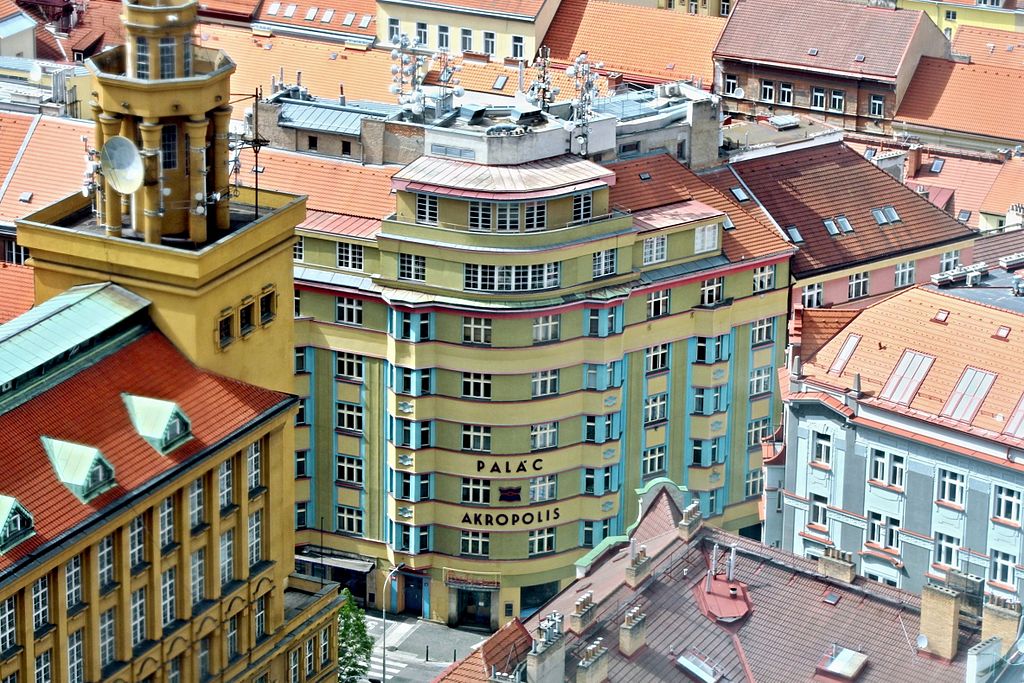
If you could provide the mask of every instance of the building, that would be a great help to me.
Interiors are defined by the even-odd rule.
[[[921,11],[893,10],[832,0],[802,6],[780,0],[739,0],[714,50],[715,92],[723,96],[723,108],[749,117],[762,116],[810,115],[847,130],[890,134],[892,121],[904,98],[921,57],[949,58],[949,41]]]
[[[513,622],[484,642],[479,649],[438,676],[434,683],[484,683],[491,680],[545,683],[612,681],[657,682],[679,680],[782,683],[798,680],[878,682],[898,680],[984,683],[987,666],[999,672],[1001,651],[1015,644],[1021,611],[994,601],[982,607],[977,622],[960,624],[958,607],[965,602],[963,594],[940,585],[920,597],[852,575],[847,558],[834,553],[817,560],[806,559],[703,525],[695,506],[682,509],[679,492],[656,486],[643,493],[644,510],[627,535],[618,536],[577,563],[577,580],[524,624]]]
[[[0,4],[0,57],[11,57],[34,58],[36,54],[35,43],[36,22],[12,0],[3,0]]]
[[[304,3],[294,2],[257,2],[258,13],[252,24],[253,31],[284,35],[342,44],[349,47],[366,49],[374,44],[377,32],[376,21],[377,10],[374,2],[365,0],[331,0],[327,2]]]
[[[159,5],[125,4],[129,43],[87,61],[93,80],[96,147],[103,151],[100,168],[87,167],[85,191],[48,203],[17,222],[17,240],[31,251],[36,307],[0,327],[0,418],[12,436],[0,453],[3,545],[0,549],[0,640],[5,651],[0,676],[28,680],[277,680],[322,681],[336,677],[335,616],[339,600],[337,585],[294,573],[294,528],[274,522],[292,514],[294,489],[286,473],[294,448],[293,373],[277,359],[290,358],[295,339],[292,315],[278,315],[280,293],[291,292],[293,229],[305,215],[302,197],[231,186],[228,175],[229,81],[234,65],[224,52],[191,45],[197,5]]]
[[[424,130],[426,155],[391,176],[396,211],[381,220],[341,220],[331,228],[306,231],[297,247],[298,389],[305,399],[297,441],[297,511],[307,562],[350,586],[369,603],[438,620],[492,627],[531,612],[571,580],[571,563],[606,536],[620,533],[638,486],[663,476],[685,485],[713,521],[735,530],[757,525],[760,472],[758,438],[771,432],[791,248],[768,223],[754,218],[666,154],[603,166],[566,152],[570,141],[562,123],[537,111],[519,113],[518,124],[507,109],[485,109]],[[614,131],[595,128],[587,149],[596,154],[614,145]],[[522,135],[498,135],[530,122]],[[393,566],[399,567],[394,583],[384,583]]]
[[[951,0],[895,0],[895,4],[900,8],[921,11],[928,15],[947,37],[952,37],[958,30],[969,27],[1006,32],[1021,31],[1024,27],[1024,13],[1015,0],[993,0],[984,4],[980,3],[965,4]]]
[[[964,57],[969,58],[970,63],[997,66],[1012,69],[1024,69],[1024,59],[1019,52],[1015,52],[1019,44],[1019,35],[1016,31],[989,29],[965,24],[958,27],[952,39],[952,51],[958,60]]]
[[[781,381],[785,388],[783,429],[766,458],[765,540],[800,555],[817,556],[829,548],[850,553],[858,574],[917,593],[926,583],[947,578],[955,570],[977,578],[976,584],[985,594],[1017,600],[1024,577],[1018,565],[1024,549],[1019,531],[1024,480],[1019,464],[1022,407],[1019,369],[1013,349],[1020,341],[1014,332],[1024,310],[1013,295],[1011,274],[993,268],[958,272],[958,284],[925,285],[905,291],[861,311],[802,311],[800,343],[790,368]],[[983,274],[970,287],[963,286],[968,271]]]
[[[809,308],[852,303],[925,281],[933,274],[972,262],[971,250],[976,233],[841,142],[822,138],[774,150],[761,150],[735,156],[726,169],[709,173],[704,176],[723,192],[729,192],[751,211],[763,211],[799,249],[793,258],[791,268],[793,287],[791,304]]]

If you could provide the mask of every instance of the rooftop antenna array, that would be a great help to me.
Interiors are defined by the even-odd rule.
[[[586,158],[588,153],[588,144],[590,132],[590,122],[594,114],[593,105],[594,97],[597,87],[598,69],[603,68],[603,63],[590,63],[587,52],[582,52],[566,70],[566,74],[573,79],[577,97],[572,101],[573,111],[571,120],[567,122],[566,128],[574,135],[579,147],[580,156]]]
[[[465,90],[460,86],[461,80],[457,74],[462,70],[462,66],[455,63],[446,47],[440,50],[433,57],[433,64],[438,70],[438,81],[440,94],[437,98],[435,115],[440,116],[455,107],[453,97],[463,97]]]
[[[548,111],[555,98],[560,93],[560,88],[552,86],[550,67],[550,49],[545,45],[541,45],[534,65],[537,75],[526,94],[526,99],[532,104],[536,105],[543,111]]]
[[[425,94],[422,88],[424,59],[422,55],[415,54],[413,50],[413,43],[406,34],[401,34],[397,45],[391,52],[391,59],[396,63],[391,66],[392,79],[393,83],[390,87],[390,91],[395,94],[407,117],[419,117],[423,115],[425,107]]]
[[[229,176],[233,176],[232,196],[238,196],[240,183],[239,175],[241,170],[241,149],[248,148],[253,149],[254,163],[253,171],[254,177],[254,217],[259,219],[259,177],[263,170],[259,163],[259,155],[261,148],[270,142],[259,133],[259,104],[263,101],[262,86],[258,86],[253,94],[232,93],[232,97],[238,97],[232,100],[232,104],[241,101],[253,99],[252,120],[252,127],[247,129],[241,136],[229,144],[227,164]]]

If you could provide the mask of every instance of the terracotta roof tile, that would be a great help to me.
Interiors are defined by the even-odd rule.
[[[42,60],[57,62],[69,62],[70,58],[63,46],[64,39],[58,39],[53,32],[43,23],[38,23],[35,31],[36,45],[36,58]]]
[[[935,40],[944,41],[942,35],[921,11],[888,9],[832,0],[822,0],[809,4],[794,3],[787,0],[738,0],[714,52],[715,57],[774,63],[810,69],[822,69],[891,79],[901,72],[905,58],[916,33],[923,27],[934,31]],[[864,56],[862,61],[857,60],[858,55]]]
[[[486,640],[470,655],[463,660],[454,663],[434,679],[434,683],[485,683],[492,680],[491,674],[492,666],[502,673],[510,673],[514,666],[524,660],[531,647],[532,639],[530,634],[518,618],[514,618]]]
[[[723,251],[730,260],[735,261],[783,253],[793,249],[770,223],[746,211],[735,201],[710,185],[704,178],[695,174],[668,154],[608,164],[616,174],[616,184],[611,188],[610,197],[613,205],[632,211],[636,211],[693,199],[728,214],[735,224],[735,229],[722,232]],[[651,181],[640,180],[640,173],[650,174]]]
[[[4,263],[0,263],[0,324],[5,323],[23,313],[34,305],[34,276],[32,267]]]
[[[20,7],[12,0],[0,0],[0,19],[5,19],[22,11]]]
[[[976,240],[973,252],[975,262],[984,261],[989,264],[996,264],[1001,257],[1024,252],[1024,229],[1019,229],[994,234],[982,235]]]
[[[287,399],[285,395],[231,380],[196,368],[159,333],[152,331],[25,403],[0,416],[0,427],[9,438],[0,443],[0,461],[4,464],[0,480],[0,493],[17,498],[33,516],[36,535],[0,555],[0,569],[7,568],[47,542],[54,541],[75,525],[102,515],[105,508],[155,477],[175,467],[228,436]],[[114,468],[117,486],[88,503],[81,503],[56,477],[40,440],[41,435],[97,447]],[[122,399],[122,392],[176,402],[190,420],[194,438],[163,457],[136,433]]]
[[[11,171],[15,160],[33,120],[34,116],[30,115],[3,112],[0,116],[0,187]]]
[[[251,20],[255,15],[261,0],[204,0],[198,4],[200,16],[222,19],[232,19]]]
[[[371,0],[309,0],[305,2],[298,2],[294,0],[262,0],[257,20],[264,23],[277,24],[299,27],[312,31],[339,34],[354,34],[372,37],[376,35],[376,4]],[[289,8],[294,5],[294,10]],[[345,24],[347,18],[349,23]]]
[[[621,72],[629,80],[652,83],[698,78],[708,90],[713,82],[712,49],[726,22],[724,18],[703,16],[642,6],[613,3],[602,0],[563,0],[544,39],[554,61],[569,65],[581,52],[588,52],[591,63],[603,62],[603,72]]]
[[[953,53],[970,56],[971,63],[1017,69],[1024,69],[1024,37],[1019,33],[975,26],[961,25],[957,31],[952,44]]]
[[[1024,157],[1013,157],[1003,164],[1000,171],[981,204],[980,210],[990,214],[1005,215],[1011,205],[1024,202]]]
[[[975,233],[839,141],[735,162],[732,167],[780,227],[796,226],[804,240],[793,260],[793,274],[799,277],[918,250],[930,245],[938,245],[971,237]],[[853,227],[853,232],[832,236],[826,230],[822,220],[845,215]],[[894,206],[900,221],[879,226],[871,211],[884,206]]]
[[[800,309],[799,314],[801,319],[799,343],[801,357],[809,357],[831,339],[853,319],[858,315],[859,311],[850,309],[829,309],[818,308],[814,309]]]
[[[346,95],[349,99],[393,103],[395,98],[390,92],[392,59],[387,51],[352,49],[339,44],[286,36],[262,37],[254,35],[250,30],[222,26],[202,25],[196,40],[197,44],[226,51],[238,67],[232,78],[232,92],[252,93],[261,85],[266,95],[270,94],[271,77],[278,77],[283,66],[286,83],[295,83],[297,70],[302,72],[302,84],[314,95],[332,99],[338,96],[339,85],[344,85]],[[241,119],[248,104],[240,104],[233,109],[233,118]]]
[[[35,211],[53,201],[69,194],[81,187],[84,167],[81,161],[84,149],[81,136],[92,136],[92,125],[83,121],[45,117],[40,117],[34,128],[29,132],[29,141],[17,164],[0,199],[0,222],[12,223],[14,219]],[[66,155],[66,163],[54,163],[55,149]],[[20,201],[24,193],[32,193],[28,202]]]
[[[1024,117],[1006,115],[1007,111],[1019,111],[1024,105],[1024,71],[984,65],[959,63],[940,59],[922,58],[897,112],[895,120],[940,129],[963,132],[1016,141],[1024,141]],[[968,110],[971,116],[963,115]]]
[[[449,12],[454,11],[468,11],[476,13],[507,15],[515,15],[521,17],[535,18],[547,2],[551,2],[553,0],[405,0],[397,4],[407,4],[425,8],[434,8]],[[386,4],[389,0],[383,0]]]

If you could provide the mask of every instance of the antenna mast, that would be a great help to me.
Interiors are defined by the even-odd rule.
[[[413,52],[413,44],[407,34],[402,34],[399,39],[398,46],[391,51],[391,59],[396,62],[391,68],[393,83],[389,90],[397,96],[397,101],[402,105],[406,118],[413,119],[423,116],[425,95],[422,89],[424,57]]]
[[[571,121],[571,129],[579,146],[579,155],[586,158],[588,154],[588,146],[590,131],[590,122],[593,116],[593,101],[598,75],[596,70],[602,68],[603,64],[599,62],[592,65],[589,61],[587,52],[583,52],[575,59],[573,64],[566,69],[566,73],[569,77],[574,79],[574,87],[576,91],[576,97],[573,101],[573,113]]]
[[[545,112],[549,111],[550,106],[561,90],[557,87],[552,87],[550,68],[550,49],[545,45],[541,45],[534,65],[537,75],[526,95],[528,101],[538,106]]]

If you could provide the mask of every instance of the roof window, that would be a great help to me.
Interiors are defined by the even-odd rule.
[[[843,233],[852,233],[853,229],[852,225],[849,220],[845,215],[840,215],[836,217],[836,221]]]
[[[276,16],[280,9],[280,2],[274,2],[270,4],[270,5],[267,11],[267,15]]]
[[[348,12],[344,18],[342,23],[346,26],[350,26],[353,22],[356,16],[356,12]]]
[[[505,86],[508,79],[508,75],[499,75],[495,80],[492,86],[492,90],[502,90]]]
[[[6,552],[34,534],[34,522],[31,515],[15,498],[0,494],[0,552]]]
[[[730,188],[730,191],[736,199],[740,202],[748,201],[750,198],[749,194],[740,186]]]
[[[887,206],[883,208],[883,210],[885,216],[889,222],[898,222],[902,220],[893,206]]]
[[[964,372],[941,412],[942,415],[959,421],[968,422],[972,421],[994,382],[995,374],[974,368],[968,367]]]
[[[865,55],[861,54],[856,54],[854,60],[855,58],[855,62],[859,63],[863,63],[865,60]]]
[[[804,241],[802,236],[798,229],[794,224],[785,228],[790,238],[793,243],[801,243]]]
[[[127,394],[121,394],[134,427],[139,435],[164,456],[190,439],[192,435],[190,421],[180,408],[174,402]]]
[[[830,218],[823,221],[825,227],[829,235],[835,236],[839,234],[839,230],[836,224],[835,220]]]
[[[942,170],[946,159],[940,158],[934,158],[931,165],[930,169],[932,173],[939,174]]]
[[[296,3],[287,5],[283,14],[284,18],[291,18],[294,14],[297,8]]]
[[[307,12],[304,18],[305,21],[313,21],[315,18],[320,8],[315,7],[311,7]]]
[[[1024,394],[1022,394],[1010,418],[1007,422],[1003,433],[1018,438],[1024,438]]]
[[[1004,340],[1008,339],[1011,328],[1007,326],[999,326],[996,331],[994,336],[999,339]]]
[[[880,398],[904,405],[909,405],[914,399],[934,361],[934,357],[923,354],[907,349],[903,353],[897,365],[879,394]]]
[[[957,213],[957,219],[961,222],[967,222],[970,218],[972,213],[970,210],[962,209]]]
[[[651,180],[652,176],[649,172],[641,172],[639,175],[640,180],[645,182]]]
[[[78,498],[83,502],[88,502],[115,484],[113,468],[97,448],[85,445],[44,436],[41,440],[58,480],[62,483]]]
[[[862,337],[856,334],[849,334],[843,344],[828,371],[828,375],[841,376],[845,368],[856,349]]]
[[[329,23],[332,19],[334,15],[335,11],[333,8],[329,8],[324,11],[321,17],[321,23]]]
[[[817,56],[818,54],[818,49],[816,48],[809,48],[807,52],[808,56]]]
[[[942,323],[946,323],[950,314],[948,310],[943,309],[939,309],[936,313],[932,320],[932,321]]]
[[[867,654],[843,647],[837,644],[832,644],[817,665],[817,672],[832,679],[847,680],[852,681],[857,679],[867,664]]]
[[[368,27],[372,18],[371,15],[364,15],[360,21],[359,27],[364,29]]]
[[[864,158],[870,160],[875,156],[876,152],[875,148],[867,148],[864,152]]]
[[[823,602],[833,606],[837,604],[840,600],[842,596],[840,594],[833,591],[831,591],[823,597]]]
[[[731,230],[735,228],[735,224],[729,215],[725,215],[722,225],[723,230]]]

